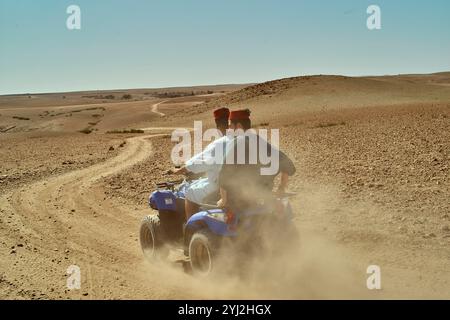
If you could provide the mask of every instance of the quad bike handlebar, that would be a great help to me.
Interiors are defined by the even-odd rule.
[[[159,188],[172,188],[177,185],[183,182],[185,180],[183,179],[177,179],[179,180],[168,181],[157,183],[156,182],[156,187]]]
[[[182,178],[175,180],[160,182],[155,184],[157,188],[168,188],[173,189],[175,186],[180,184],[184,182],[185,181],[190,181],[198,179],[204,175],[202,174],[195,174],[190,172],[186,172],[188,173],[184,174],[185,178]]]

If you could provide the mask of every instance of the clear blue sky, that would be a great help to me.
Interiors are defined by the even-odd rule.
[[[426,73],[450,70],[450,0],[425,1],[421,0],[317,0],[313,1],[291,0],[142,0],[0,0],[0,94],[127,88],[158,87],[209,84],[258,82],[284,77],[311,74],[373,75],[377,74]],[[380,5],[382,15],[382,30],[370,31],[366,28],[367,8],[370,4]],[[66,7],[76,3],[81,9],[81,30],[70,31],[66,27]]]

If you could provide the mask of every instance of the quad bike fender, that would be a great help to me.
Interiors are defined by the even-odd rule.
[[[155,191],[150,195],[149,200],[149,204],[151,208],[158,210],[170,210],[175,211],[177,206],[176,205],[176,197],[172,191],[168,190],[157,190],[159,191]]]
[[[205,228],[209,229],[212,233],[221,236],[235,236],[236,234],[235,230],[228,225],[225,221],[225,212],[221,209],[213,209],[211,210],[201,211],[195,214],[187,221],[186,228],[190,230],[197,230],[201,228]]]

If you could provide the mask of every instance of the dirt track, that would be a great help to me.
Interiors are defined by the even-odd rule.
[[[17,239],[18,243],[10,252],[2,252],[2,264],[10,262],[16,267],[0,283],[4,285],[13,282],[15,287],[8,289],[13,296],[17,295],[25,297],[62,297],[65,285],[65,270],[72,263],[80,266],[84,277],[82,294],[91,298],[105,298],[112,297],[110,292],[103,290],[110,290],[116,286],[129,285],[121,282],[121,274],[134,278],[136,263],[143,262],[136,241],[139,216],[129,208],[104,200],[104,196],[95,185],[98,180],[118,172],[143,160],[151,155],[151,145],[149,138],[159,135],[149,135],[128,139],[125,147],[119,155],[106,161],[81,170],[74,171],[34,183],[9,194],[3,195],[0,201],[3,214],[12,217],[8,234],[1,235],[13,238],[20,236],[15,231],[19,229],[21,236]],[[11,279],[12,274],[23,278],[19,279]],[[149,297],[147,293],[142,293],[145,297]],[[121,297],[117,293],[112,296]]]
[[[7,276],[3,275],[0,284],[4,298],[69,298],[96,299],[121,298],[213,298],[260,296],[256,289],[246,288],[247,291],[237,290],[241,285],[231,278],[227,279],[228,286],[220,285],[221,289],[214,287],[220,283],[211,282],[208,286],[185,274],[179,265],[150,265],[144,261],[137,241],[139,221],[150,211],[140,212],[118,202],[107,200],[103,188],[98,182],[102,179],[129,168],[152,155],[152,146],[151,139],[165,134],[154,134],[127,139],[126,145],[118,155],[106,161],[92,166],[38,181],[4,195],[0,199],[3,215],[11,218],[8,228],[2,232],[3,244],[15,238],[16,244],[10,248],[2,247],[2,270],[8,270]],[[71,265],[80,266],[82,278],[82,290],[66,291],[67,268]],[[262,296],[271,296],[271,292],[265,292]],[[292,297],[292,289],[285,295]]]
[[[8,275],[3,277],[0,283],[4,298],[81,298],[96,299],[119,298],[169,298],[284,297],[307,297],[316,290],[286,287],[287,281],[280,281],[281,288],[270,283],[249,282],[242,292],[241,284],[231,277],[226,279],[228,286],[214,282],[205,285],[185,274],[178,265],[162,265],[152,266],[144,262],[137,240],[137,232],[140,219],[150,211],[140,212],[118,202],[106,200],[104,191],[97,181],[127,169],[152,155],[151,139],[164,134],[154,134],[127,139],[126,147],[116,156],[104,162],[82,169],[73,171],[27,185],[0,198],[3,215],[11,217],[7,232],[2,232],[3,243],[16,239],[16,244],[7,252],[8,248],[2,248],[2,269],[8,269]],[[66,291],[67,267],[73,264],[80,267],[82,278],[82,290]],[[278,291],[258,292],[260,284]],[[316,270],[308,276],[320,278],[321,270]],[[316,283],[318,289],[325,285]]]
[[[179,265],[150,265],[144,261],[137,240],[140,219],[150,212],[137,210],[115,199],[107,199],[101,180],[127,170],[152,156],[152,140],[165,134],[156,134],[129,138],[125,146],[118,155],[104,162],[49,178],[25,186],[0,198],[3,215],[12,217],[7,232],[2,232],[4,243],[16,238],[16,245],[8,253],[2,248],[2,269],[14,266],[1,280],[0,285],[5,298],[66,298],[97,299],[120,298],[240,298],[316,298],[321,297],[362,298],[395,297],[399,294],[415,297],[433,293],[428,291],[420,292],[413,288],[406,293],[401,289],[396,293],[367,292],[364,287],[366,265],[364,258],[319,235],[316,230],[302,229],[303,246],[297,254],[286,261],[263,267],[255,261],[254,272],[260,276],[243,283],[233,277],[222,279],[205,284],[184,274]],[[320,190],[303,192],[303,201],[307,203],[306,210],[313,214],[322,214],[328,210],[343,210],[328,191]],[[73,264],[81,268],[82,290],[66,291],[67,267]],[[405,282],[414,281],[417,273],[411,272],[402,275]],[[439,282],[439,275],[424,276],[425,281]],[[389,256],[406,254],[397,248],[392,248]],[[320,225],[324,228],[333,226],[325,218]],[[271,280],[266,277],[266,267],[270,269]]]
[[[152,105],[152,107],[151,111],[156,114],[162,117],[166,115],[163,113],[158,111],[158,106],[163,103],[167,101],[161,101],[163,102],[159,102]]]

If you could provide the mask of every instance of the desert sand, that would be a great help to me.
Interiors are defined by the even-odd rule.
[[[222,299],[239,298],[290,299],[351,298],[370,299],[401,298],[450,299],[450,73],[374,77],[311,76],[283,79],[259,84],[211,86],[184,88],[123,90],[0,96],[0,299]],[[220,106],[251,109],[254,127],[280,129],[281,147],[294,161],[297,171],[288,188],[299,194],[293,201],[297,227],[301,235],[301,246],[282,261],[262,265],[255,257],[252,262],[253,277],[242,279],[230,273],[208,281],[197,279],[184,272],[178,263],[152,264],[144,260],[139,246],[138,233],[141,219],[152,211],[147,204],[147,199],[156,182],[174,178],[170,173],[171,130],[178,127],[192,127],[194,120],[202,120],[206,126],[213,126],[211,111]],[[368,290],[366,285],[368,265],[377,265],[381,267],[382,290]],[[69,290],[66,286],[69,265],[81,267],[81,290]]]

